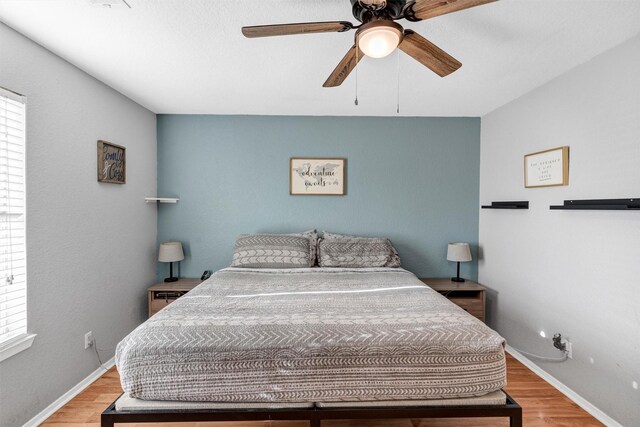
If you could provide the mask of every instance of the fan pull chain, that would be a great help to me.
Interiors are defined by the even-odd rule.
[[[397,53],[397,114],[399,114],[400,110],[400,49],[396,49]]]
[[[356,44],[356,54],[355,75],[355,105],[358,106],[358,73],[359,51],[359,47],[357,43]]]

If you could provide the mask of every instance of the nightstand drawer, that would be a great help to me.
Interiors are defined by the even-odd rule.
[[[481,299],[455,298],[448,298],[451,302],[457,305],[475,317],[479,318],[480,320],[484,320],[484,309],[483,304]]]
[[[461,307],[471,315],[481,320],[485,319],[484,318],[484,314],[482,309],[469,309],[462,307]]]
[[[468,311],[473,310],[478,310],[482,311],[483,305],[481,299],[475,298],[448,298],[450,301],[464,309]]]
[[[456,282],[449,279],[439,278],[422,278],[420,280],[455,304],[462,308],[470,314],[484,322],[485,320],[485,294],[486,288],[476,282],[468,280],[464,282]]]
[[[149,308],[149,316],[150,316],[156,313],[163,308],[170,304],[173,300],[157,299],[159,300],[151,300]]]

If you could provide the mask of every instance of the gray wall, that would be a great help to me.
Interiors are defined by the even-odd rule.
[[[536,362],[545,370],[625,426],[637,426],[640,419],[640,391],[636,388],[640,378],[640,283],[640,212],[606,211],[549,211],[549,204],[561,204],[566,199],[629,198],[640,196],[640,37],[636,37],[482,118],[481,177],[481,201],[504,200],[530,200],[531,208],[527,211],[482,211],[480,215],[480,242],[484,256],[479,265],[480,280],[493,289],[490,316],[491,325],[504,335],[513,347],[557,357],[550,340],[541,338],[538,331],[544,330],[548,337],[560,331],[573,341],[574,359],[560,364]],[[570,146],[570,185],[565,187],[525,189],[523,185],[523,154],[565,145]]]
[[[92,330],[101,348],[112,349],[101,353],[104,361],[112,357],[115,344],[144,319],[146,304],[144,289],[155,279],[156,206],[143,203],[143,197],[155,195],[156,186],[156,122],[155,115],[0,23],[0,85],[27,96],[27,243],[28,325],[29,332],[38,334],[32,347],[0,363],[0,426],[12,427],[20,426],[99,367],[95,354],[83,346],[85,332]],[[99,184],[96,180],[96,142],[100,138],[127,147],[127,183],[123,185]]]
[[[160,205],[158,217],[158,237],[160,241],[181,240],[188,252],[182,266],[182,277],[199,277],[204,269],[218,269],[230,265],[235,237],[242,233],[302,231],[309,228],[353,234],[388,236],[400,252],[405,267],[420,275],[450,277],[454,272],[454,264],[446,261],[446,243],[453,241],[466,241],[476,246],[478,229],[479,145],[480,121],[476,118],[394,118],[159,115],[158,120],[158,187],[160,196],[181,198],[177,205]],[[347,195],[342,197],[289,196],[289,157],[335,157],[347,157]],[[462,272],[466,277],[476,278],[476,263],[463,264]],[[161,263],[158,268],[158,277],[166,277],[168,267]]]

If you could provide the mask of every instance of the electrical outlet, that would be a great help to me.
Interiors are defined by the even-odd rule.
[[[90,331],[86,333],[84,337],[84,348],[86,349],[90,348],[93,344],[93,338],[92,331]]]
[[[563,338],[562,342],[565,344],[565,349],[567,356],[569,359],[573,359],[572,348],[572,344],[567,338]]]
[[[563,337],[560,333],[555,333],[552,339],[554,347],[566,354],[567,358],[571,359],[573,358],[572,347],[572,343],[567,338]]]

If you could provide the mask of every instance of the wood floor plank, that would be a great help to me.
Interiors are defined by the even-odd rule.
[[[603,425],[556,389],[509,355],[507,355],[507,377],[508,385],[505,390],[523,407],[523,424],[527,427],[599,427]],[[44,427],[100,427],[100,413],[122,393],[117,370],[112,368],[43,423]],[[455,419],[387,420],[360,420],[354,421],[336,420],[322,422],[324,427],[508,427],[508,419],[485,418],[483,419]],[[308,423],[303,421],[289,421],[265,422],[172,423],[162,424],[147,423],[141,424],[119,424],[128,427],[308,427]]]

